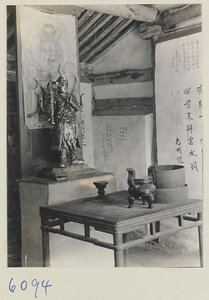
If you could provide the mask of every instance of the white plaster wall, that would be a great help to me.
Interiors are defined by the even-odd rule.
[[[151,52],[151,44],[150,40],[141,40],[139,34],[137,29],[128,34],[114,45],[111,49],[107,50],[97,61],[93,63],[93,71],[96,75],[101,73],[119,71],[129,69],[144,69],[152,67]]]
[[[94,116],[92,120],[93,134],[93,144],[95,168],[102,171],[114,172],[116,176],[117,190],[127,189],[127,173],[126,168],[131,167],[135,169],[137,177],[142,177],[147,175],[147,169],[151,164],[151,156],[152,134],[153,130],[152,125],[152,114],[148,116]],[[99,74],[130,69],[146,69],[152,67],[151,53],[152,51],[150,41],[141,40],[137,30],[133,30],[102,55],[93,65],[93,74]],[[140,97],[153,97],[153,81],[148,82],[140,82],[124,84],[117,84],[94,86],[95,101],[102,99],[106,99]],[[127,129],[123,133],[123,128]]]
[[[147,157],[151,154],[151,146],[149,143],[149,139],[146,139],[145,135],[152,128],[150,128],[145,131],[145,116],[93,116],[93,132],[94,150],[95,168],[102,171],[114,172],[116,176],[117,190],[127,189],[127,180],[128,174],[126,170],[128,167],[135,169],[137,177],[143,177],[147,175],[147,165],[152,159]],[[147,146],[148,152],[146,149]]]

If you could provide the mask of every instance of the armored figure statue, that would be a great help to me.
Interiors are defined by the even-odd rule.
[[[73,83],[69,88],[68,80],[60,75],[56,82],[49,82],[48,86],[49,94],[49,101],[50,99],[49,107],[50,117],[49,121],[53,127],[52,132],[52,142],[51,149],[59,152],[60,161],[59,163],[61,168],[65,168],[68,164],[79,163],[84,162],[76,159],[76,149],[78,145],[78,129],[76,117],[76,112],[80,110],[81,107],[73,93],[76,83],[76,79],[73,75]]]

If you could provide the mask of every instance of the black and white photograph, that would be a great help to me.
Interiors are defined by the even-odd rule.
[[[6,214],[6,266],[7,270],[31,271],[36,270],[46,271],[63,270],[64,274],[73,270],[118,272],[120,270],[145,273],[150,270],[190,271],[203,272],[207,263],[205,242],[204,211],[205,199],[204,182],[204,114],[207,104],[203,103],[203,70],[205,66],[203,46],[206,42],[203,38],[204,3],[161,3],[89,3],[39,4],[6,4],[6,106]],[[18,278],[11,275],[8,282],[8,299],[17,293],[19,300],[28,293],[29,288],[33,288],[33,293],[26,299],[60,299],[47,296],[52,290],[52,283],[41,277]],[[87,299],[73,295],[61,299]],[[206,292],[203,288],[199,295],[200,299],[205,299]],[[135,295],[129,299],[152,299]],[[127,281],[127,289],[131,288],[132,278]],[[179,300],[192,298],[183,295]],[[155,279],[159,282],[160,278],[150,279],[149,285]],[[97,299],[108,299],[103,296]]]

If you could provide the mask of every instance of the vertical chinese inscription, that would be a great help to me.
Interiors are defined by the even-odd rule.
[[[200,41],[198,38],[189,42],[183,42],[180,47],[174,49],[171,58],[171,66],[174,71],[174,72],[178,73],[185,72],[192,70],[198,70],[200,67],[200,57],[199,53],[200,49]]]
[[[105,163],[106,162],[107,162],[110,156],[113,152],[113,126],[110,124],[105,126],[105,134],[103,138],[102,139],[102,151]]]

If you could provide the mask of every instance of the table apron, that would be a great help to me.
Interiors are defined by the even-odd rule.
[[[174,217],[182,216],[189,213],[193,214],[202,212],[202,205],[195,205],[191,204],[190,206],[182,207],[173,209],[169,211],[164,212],[160,212],[152,214],[142,217],[134,217],[134,218],[116,222],[105,220],[100,220],[87,217],[68,215],[64,213],[62,214],[56,214],[52,213],[52,214],[42,212],[40,215],[42,218],[46,218],[50,219],[57,218],[61,220],[63,219],[67,221],[64,222],[70,222],[70,221],[81,224],[94,227],[96,230],[112,234],[117,233],[127,233],[135,230],[142,226],[155,222],[160,221]]]

